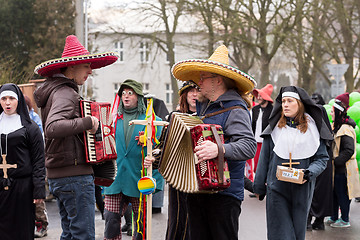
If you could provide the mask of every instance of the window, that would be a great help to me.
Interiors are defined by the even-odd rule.
[[[115,43],[115,52],[119,54],[117,55],[119,55],[118,62],[124,62],[124,53],[123,42],[118,41],[116,42]]]
[[[171,104],[172,102],[172,92],[173,92],[170,86],[171,85],[167,83],[166,86],[166,104]]]
[[[144,90],[147,91],[149,90],[149,83],[144,83]]]
[[[140,62],[143,63],[148,63],[149,61],[149,43],[147,42],[141,42],[140,45]]]
[[[148,94],[149,92],[149,83],[145,83],[143,84],[144,88],[144,95]]]

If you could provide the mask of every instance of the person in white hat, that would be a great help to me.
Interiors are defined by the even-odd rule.
[[[199,100],[196,107],[198,116],[204,116],[203,122],[207,124],[216,124],[221,125],[226,140],[222,150],[214,143],[209,141],[205,141],[200,145],[194,148],[199,161],[206,161],[217,157],[220,151],[223,151],[228,164],[230,175],[231,183],[230,187],[217,193],[212,194],[196,193],[188,194],[187,201],[187,205],[189,217],[189,223],[190,239],[194,239],[199,240],[238,239],[239,217],[241,210],[241,204],[244,198],[244,169],[246,160],[254,157],[256,149],[256,142],[253,135],[251,127],[250,113],[247,108],[249,104],[241,96],[253,90],[256,84],[252,77],[236,68],[229,65],[228,49],[223,45],[218,47],[209,59],[192,59],[178,62],[172,68],[172,72],[174,77],[182,81],[187,81],[192,80],[200,87]]]
[[[62,229],[61,239],[95,239],[95,197],[94,180],[92,166],[85,161],[85,149],[81,135],[87,130],[95,134],[99,124],[97,118],[92,116],[81,117],[80,108],[80,98],[78,85],[83,85],[93,70],[111,64],[117,60],[116,54],[111,52],[98,54],[91,54],[85,49],[74,35],[70,35],[66,39],[65,47],[61,58],[50,60],[36,66],[34,72],[47,78],[44,83],[34,94],[37,106],[41,108],[42,121],[44,128],[47,176],[51,193],[56,197],[58,203]]]

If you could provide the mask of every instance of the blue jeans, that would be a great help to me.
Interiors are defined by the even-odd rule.
[[[83,175],[81,176],[75,176],[69,177],[48,179],[50,192],[57,198],[57,203],[59,208],[61,219],[62,233],[60,239],[63,240],[77,239],[81,240],[86,239],[95,239],[95,192],[94,179],[92,175]]]

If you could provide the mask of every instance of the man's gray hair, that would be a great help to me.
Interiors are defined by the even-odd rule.
[[[218,75],[222,77],[224,84],[227,90],[233,89],[237,90],[236,84],[234,80],[224,76],[220,75]]]

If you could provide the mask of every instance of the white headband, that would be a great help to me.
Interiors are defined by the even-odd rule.
[[[282,94],[282,98],[286,97],[290,97],[300,100],[300,97],[298,93],[292,92],[283,92]]]
[[[338,109],[342,112],[345,110],[344,108],[335,102],[333,105],[333,107],[337,108]]]
[[[18,96],[15,92],[8,90],[4,90],[6,91],[1,92],[0,96],[0,100],[2,97],[9,96],[16,98],[18,101]]]

